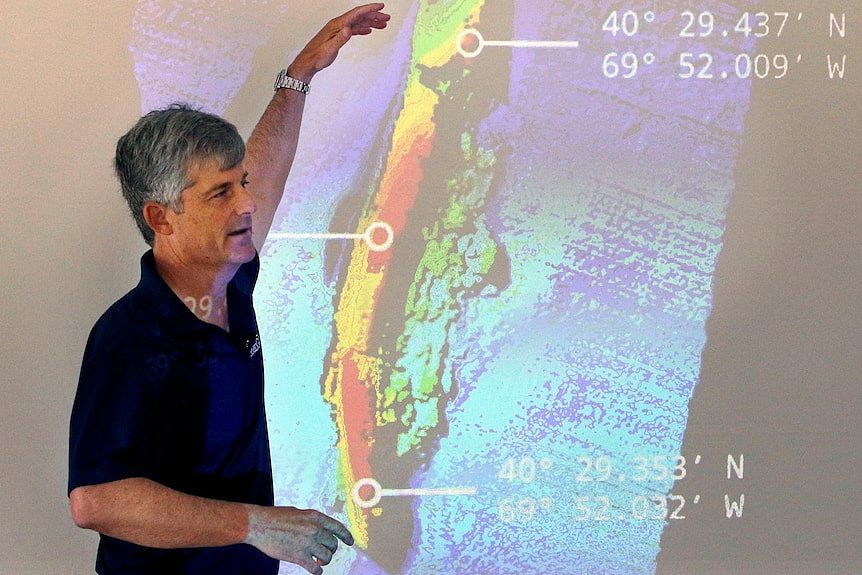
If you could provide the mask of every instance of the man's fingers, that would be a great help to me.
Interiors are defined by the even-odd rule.
[[[381,13],[377,13],[370,17],[365,18],[359,22],[362,25],[374,28],[381,29],[386,28],[391,17],[390,15]]]
[[[381,11],[385,7],[385,3],[371,3],[359,6],[358,6],[345,13],[344,17],[349,17],[353,18],[367,14]]]
[[[328,532],[318,537],[318,543],[327,549],[332,553],[336,552],[338,545],[338,540],[335,536]]]
[[[321,545],[316,545],[311,548],[311,552],[312,556],[316,558],[319,565],[326,565],[330,563],[334,554],[330,550],[325,547]]]
[[[333,518],[323,514],[320,514],[320,525],[333,535],[348,545],[354,545],[354,539],[352,535],[345,525]]]
[[[350,546],[354,545],[354,539],[352,535],[348,529],[344,526],[339,523],[339,528],[335,530],[332,530],[333,534],[346,544]]]
[[[357,7],[340,16],[336,20],[340,26],[350,26],[364,21],[373,22],[378,25],[373,27],[385,27],[386,23],[391,17],[391,15],[379,12],[383,9],[384,4],[380,3],[370,4]]]
[[[385,28],[392,17],[388,14],[380,13],[376,13],[372,15],[364,18],[359,22],[364,25],[380,29]]]

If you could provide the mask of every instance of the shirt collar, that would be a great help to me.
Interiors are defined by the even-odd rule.
[[[153,251],[149,250],[141,258],[141,277],[138,287],[152,303],[152,308],[155,312],[156,317],[154,319],[168,331],[177,335],[190,333],[199,331],[205,328],[206,324],[196,317],[190,310],[171,289],[157,271]]]
[[[165,330],[177,335],[189,335],[205,330],[218,328],[199,319],[173,291],[157,272],[153,251],[149,250],[141,257],[141,276],[139,287],[151,301],[156,314],[156,320]],[[229,283],[227,289],[227,299],[231,332],[233,337],[246,338],[258,334],[252,304],[252,295],[259,267],[259,256],[256,255],[254,259],[241,267]]]

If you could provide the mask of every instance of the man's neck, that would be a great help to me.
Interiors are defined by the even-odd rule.
[[[227,305],[227,286],[239,268],[239,265],[210,266],[203,263],[187,261],[178,254],[168,249],[161,248],[157,243],[153,250],[157,273],[192,312],[202,321],[216,325],[229,332],[229,321]]]

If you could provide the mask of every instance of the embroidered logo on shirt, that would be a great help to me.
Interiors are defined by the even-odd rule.
[[[260,334],[256,334],[254,340],[247,340],[247,347],[249,351],[249,357],[251,358],[255,356],[259,352],[261,348],[261,343],[259,335]]]

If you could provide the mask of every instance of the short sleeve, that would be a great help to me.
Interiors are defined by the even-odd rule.
[[[165,458],[171,456],[164,436],[170,429],[169,412],[164,412],[164,383],[170,368],[169,354],[149,352],[133,346],[131,349],[116,348],[96,353],[85,353],[70,422],[69,493],[78,486],[98,484],[133,477],[143,477],[158,480],[159,470],[165,467]]]

